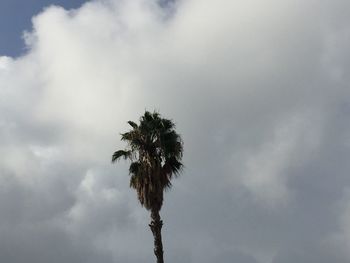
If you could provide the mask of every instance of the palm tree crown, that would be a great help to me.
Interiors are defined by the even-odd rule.
[[[171,180],[174,176],[178,176],[183,166],[181,160],[183,153],[183,144],[181,138],[174,130],[175,124],[170,120],[162,118],[159,113],[155,112],[151,113],[147,111],[141,116],[139,124],[128,120],[128,124],[133,128],[129,131],[121,134],[121,139],[127,142],[127,148],[123,150],[119,150],[113,153],[112,162],[114,162],[121,158],[128,159],[132,162],[129,169],[130,177],[130,187],[134,188],[137,192],[138,198],[141,204],[148,210],[160,210],[163,202],[163,191],[171,187]]]

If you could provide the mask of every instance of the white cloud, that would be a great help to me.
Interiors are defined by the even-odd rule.
[[[316,262],[320,257],[309,257],[311,251],[322,254],[318,240],[326,240],[339,230],[332,227],[339,218],[328,214],[343,197],[341,193],[350,183],[347,177],[350,127],[346,120],[350,111],[348,42],[350,29],[348,16],[343,14],[348,4],[340,0],[323,2],[309,1],[206,1],[192,0],[175,2],[175,10],[161,8],[155,1],[138,0],[126,1],[100,1],[88,2],[78,9],[69,11],[57,6],[51,6],[33,18],[33,30],[24,35],[28,48],[27,54],[18,58],[0,57],[0,183],[0,211],[0,234],[7,237],[0,242],[0,252],[13,246],[31,262],[46,262],[52,254],[50,242],[68,253],[65,262],[78,262],[87,259],[104,262],[152,262],[152,237],[147,228],[148,214],[138,205],[134,193],[128,189],[127,164],[119,164],[114,168],[110,163],[111,152],[124,146],[119,140],[119,133],[127,129],[126,120],[136,120],[146,110],[158,109],[166,117],[173,118],[185,142],[185,173],[174,185],[174,191],[167,193],[165,205],[163,209],[165,250],[169,263],[178,261],[180,254],[184,262],[238,261],[253,263],[288,262],[288,249],[295,251],[299,262]],[[41,258],[30,241],[34,235],[45,252]],[[20,262],[21,258],[9,253],[6,262]],[[335,247],[324,248],[325,255],[334,255]],[[19,228],[24,231],[20,234],[6,230]],[[310,243],[310,251],[301,247]],[[45,244],[48,234],[51,241]],[[46,227],[38,230],[41,223]]]

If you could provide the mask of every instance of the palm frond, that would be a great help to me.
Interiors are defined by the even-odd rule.
[[[130,131],[128,132],[122,133],[121,136],[121,140],[126,141],[131,141],[135,136],[136,135],[134,131]]]
[[[160,141],[162,150],[166,159],[170,157],[173,156],[180,158],[182,157],[183,151],[182,142],[180,137],[176,132],[172,130],[172,131],[165,133],[161,134]]]
[[[141,166],[140,162],[132,162],[129,168],[129,173],[132,175],[136,175],[136,177],[139,173]]]
[[[121,140],[125,141],[133,148],[131,149],[137,150],[143,147],[145,143],[143,142],[142,135],[139,131],[136,131],[134,130],[124,133],[121,134]]]
[[[183,143],[180,135],[175,132],[175,125],[172,120],[162,118],[158,112],[153,112],[145,111],[144,115],[141,116],[138,123],[131,121],[127,122],[133,129],[121,134],[121,140],[126,142],[127,146],[126,150],[120,150],[115,152],[112,157],[112,163],[121,158],[132,160],[129,168],[130,180],[130,186],[136,190],[139,201],[148,210],[156,208],[161,208],[163,200],[163,191],[172,188],[171,180],[173,176],[178,176],[182,170],[183,166],[181,162],[183,154]]]
[[[165,131],[171,130],[171,129],[175,128],[175,124],[170,120],[166,119],[162,119],[162,123],[161,121],[162,127],[164,130]]]
[[[178,176],[182,170],[183,166],[183,164],[175,157],[170,157],[172,158],[167,159],[164,164],[163,167],[163,172],[167,174],[171,179],[172,175]]]
[[[138,126],[135,122],[131,121],[128,121],[128,123],[132,128],[137,129],[138,127]]]
[[[131,187],[136,189],[137,183],[137,176],[133,174],[132,174],[130,178],[130,187]]]
[[[131,158],[132,154],[133,153],[129,150],[119,150],[115,152],[114,153],[112,156],[112,162],[115,162],[122,157],[123,158],[126,160],[126,159]]]

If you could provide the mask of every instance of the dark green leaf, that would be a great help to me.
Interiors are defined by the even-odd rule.
[[[115,152],[114,153],[112,156],[112,162],[116,162],[119,158],[123,157],[125,160],[129,158],[131,158],[132,152],[127,150],[119,150]]]

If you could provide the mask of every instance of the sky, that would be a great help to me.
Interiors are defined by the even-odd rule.
[[[31,18],[40,12],[45,8],[51,5],[57,5],[62,6],[68,9],[76,8],[87,1],[83,0],[44,0],[29,0],[25,1],[21,0],[0,0],[0,32],[1,36],[0,47],[0,55],[16,56],[23,55],[26,51],[23,39],[23,33],[26,31],[31,31],[32,27]]]
[[[165,117],[173,120],[184,141],[184,172],[173,183],[173,190],[166,192],[161,214],[163,221],[163,241],[166,263],[221,263],[344,263],[350,261],[350,122],[350,78],[350,31],[349,2],[344,0],[305,1],[297,0],[239,0],[235,1],[181,0],[160,3],[155,0],[95,0],[86,2],[54,2],[26,1],[26,5],[33,4],[30,9],[2,1],[0,6],[7,22],[16,17],[23,17],[24,21],[1,23],[1,40],[0,60],[0,256],[5,263],[72,263],[82,262],[119,263],[154,262],[152,235],[148,227],[149,214],[138,202],[135,192],[129,188],[128,165],[124,161],[112,166],[111,154],[125,146],[120,140],[120,133],[128,130],[127,120],[137,121],[145,110],[157,110]]]

